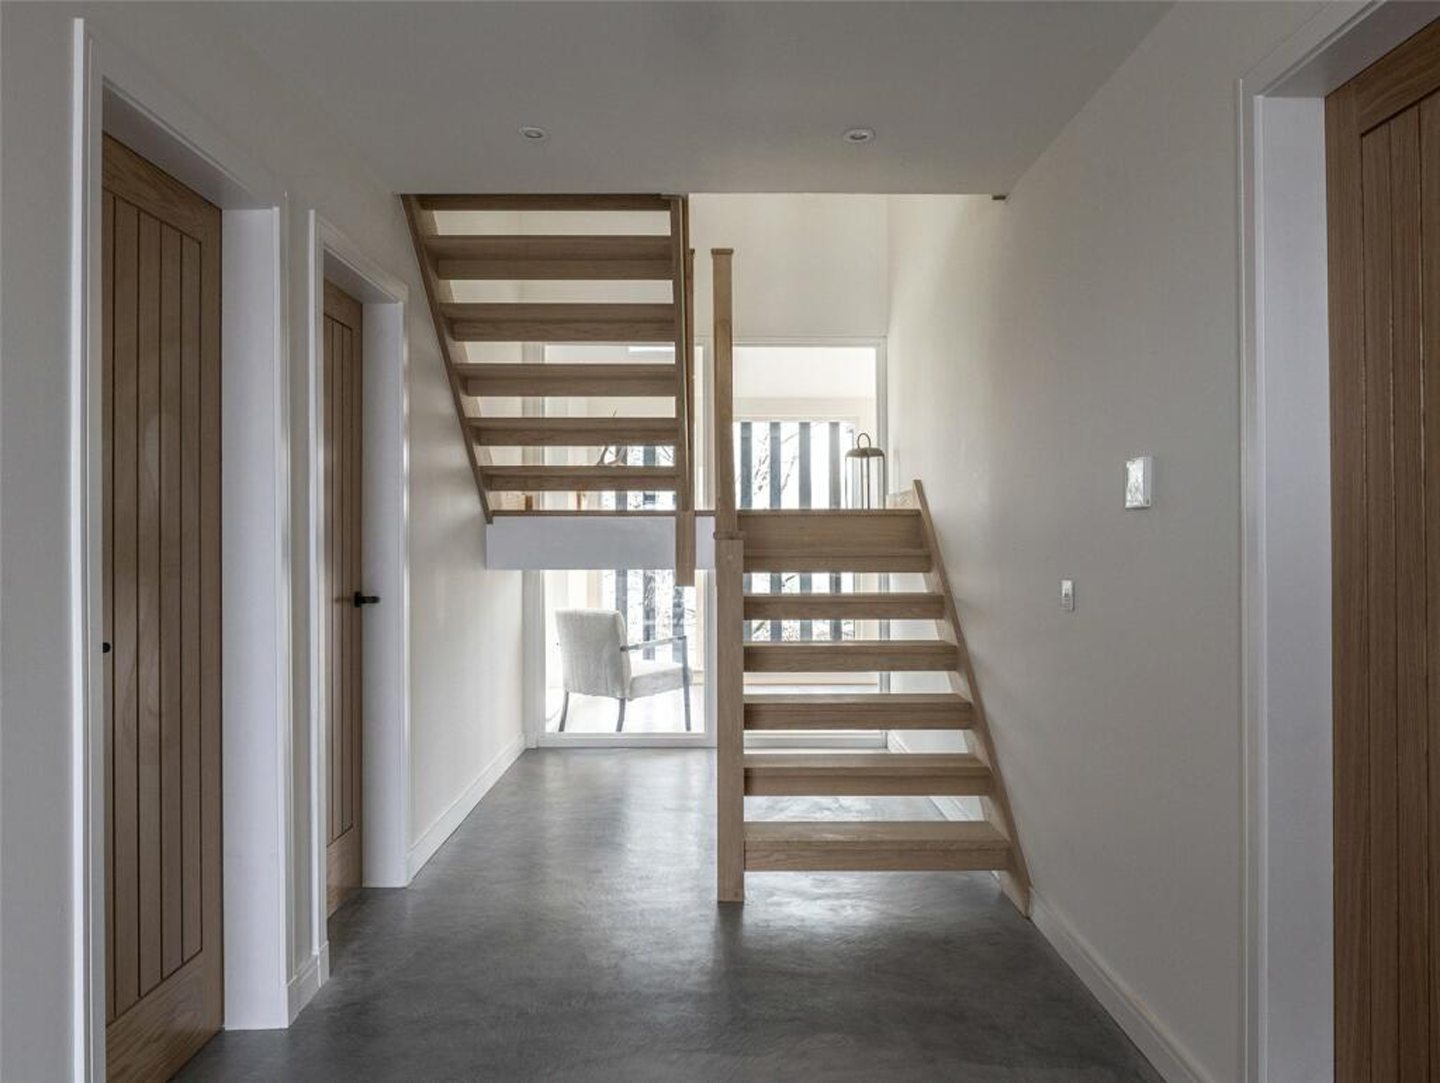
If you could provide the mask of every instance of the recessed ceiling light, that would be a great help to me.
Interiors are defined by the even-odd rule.
[[[843,134],[843,138],[847,143],[856,144],[861,144],[873,141],[875,137],[874,129],[862,127],[857,127],[846,130]]]
[[[549,137],[547,131],[543,128],[531,125],[525,125],[518,129],[519,133],[524,139],[537,142],[546,140]]]

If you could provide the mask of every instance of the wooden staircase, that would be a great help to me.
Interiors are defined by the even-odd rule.
[[[499,514],[601,514],[578,494],[562,507],[546,506],[546,494],[617,493],[617,507],[603,514],[628,511],[623,493],[674,494],[677,585],[694,583],[693,418],[694,358],[692,265],[687,199],[679,195],[406,195],[402,199],[453,396],[455,410],[486,521]],[[656,363],[533,363],[472,359],[469,344],[670,344],[674,359]],[[506,284],[515,293],[532,284],[599,283],[613,297],[615,282],[670,283],[667,301],[468,300],[482,284]],[[666,232],[557,233],[548,231],[505,234],[474,229],[485,212],[530,220],[557,214],[615,215],[631,222],[638,213],[666,224]],[[674,407],[655,416],[550,416],[546,401],[562,397],[669,399]],[[667,450],[668,463],[620,465],[593,460],[632,446]],[[489,416],[481,411],[482,399],[519,399],[522,416]],[[547,462],[548,450],[585,449],[585,461]],[[518,461],[497,462],[496,449],[519,449]]]
[[[866,871],[989,870],[997,873],[1008,896],[1028,915],[1029,881],[987,721],[921,483],[889,509],[868,511],[739,511],[733,506],[731,253],[715,251],[715,397],[717,702],[717,882],[720,901],[743,901],[746,871]],[[746,820],[745,796],[916,796],[978,797],[985,818],[971,821],[818,821]],[[887,752],[761,752],[746,749],[746,732],[946,729],[965,734],[965,751],[929,754]],[[791,673],[828,674],[859,672],[929,671],[945,675],[949,691],[929,693],[746,693],[745,674]],[[931,620],[937,633],[934,639],[867,639],[844,641],[744,642],[743,629],[749,620]],[[780,572],[909,573],[923,575],[924,591],[793,594],[745,592],[745,574]]]

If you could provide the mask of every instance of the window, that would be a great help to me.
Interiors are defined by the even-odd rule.
[[[744,420],[735,422],[737,505],[742,508],[841,508],[843,452],[854,443],[856,428],[854,421],[824,420]],[[854,621],[820,621],[749,621],[744,636],[750,641],[810,640],[833,641],[854,637]],[[820,593],[854,590],[852,574],[790,573],[746,576],[745,590],[758,593]]]

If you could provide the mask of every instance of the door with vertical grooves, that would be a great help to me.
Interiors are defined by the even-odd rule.
[[[1326,104],[1329,223],[1334,604],[1335,992],[1336,1078],[1342,1082],[1440,1079],[1440,748],[1440,484],[1440,258],[1440,24],[1436,22],[1330,95]]]
[[[323,483],[325,496],[325,536],[329,661],[327,675],[329,731],[327,754],[327,913],[332,913],[362,884],[362,817],[361,602],[364,596],[361,570],[362,396],[362,305],[328,280],[324,289]]]
[[[107,1069],[111,1080],[167,1078],[220,1027],[222,1011],[220,716],[220,211],[109,136],[103,150],[102,235],[104,479],[104,611],[106,652],[106,899]]]

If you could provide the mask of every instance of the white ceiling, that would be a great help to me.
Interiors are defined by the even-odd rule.
[[[1168,5],[1130,2],[620,3],[590,2],[214,4],[207,11],[353,140],[395,191],[697,191],[1005,192],[1148,31]],[[840,133],[853,126],[872,127],[878,138],[865,146],[846,145]],[[543,125],[550,139],[533,145],[517,135],[519,125]]]

